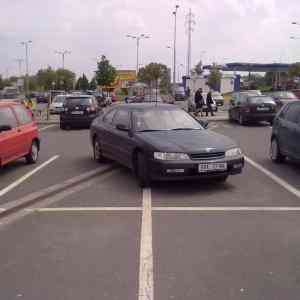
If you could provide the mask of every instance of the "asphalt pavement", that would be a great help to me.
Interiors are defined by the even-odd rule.
[[[5,219],[0,224],[0,299],[48,300],[117,299],[157,300],[174,299],[210,300],[221,299],[261,299],[265,300],[298,299],[300,290],[300,167],[291,162],[281,165],[275,165],[267,158],[271,128],[266,124],[243,126],[226,122],[210,122],[210,129],[231,137],[239,143],[247,158],[256,164],[247,163],[243,174],[231,177],[225,184],[216,184],[208,181],[198,182],[154,183],[151,189],[141,190],[131,172],[125,168],[115,165],[112,171],[53,195],[15,215],[13,220]],[[61,131],[56,125],[42,131],[42,148],[39,166],[56,155],[55,160],[0,197],[0,210],[2,204],[100,167],[92,159],[92,154],[87,130]],[[26,166],[20,161],[1,171],[1,191],[38,166]]]

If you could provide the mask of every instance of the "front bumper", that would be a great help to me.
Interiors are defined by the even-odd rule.
[[[231,159],[227,158],[210,161],[200,160],[192,160],[184,162],[172,161],[160,161],[152,159],[149,162],[150,176],[152,180],[157,180],[161,181],[170,180],[182,180],[208,178],[214,178],[223,176],[234,175],[242,173],[244,165],[244,156],[240,156]],[[202,173],[199,173],[198,168],[200,163],[209,163],[207,162],[227,163],[227,171],[218,171]]]

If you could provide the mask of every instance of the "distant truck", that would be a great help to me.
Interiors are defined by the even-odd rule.
[[[19,97],[20,95],[19,91],[17,87],[6,87],[2,90],[1,97],[3,99],[15,99]]]

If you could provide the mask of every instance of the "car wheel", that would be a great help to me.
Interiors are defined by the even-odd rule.
[[[93,148],[93,156],[95,161],[99,163],[101,163],[105,161],[105,158],[104,158],[102,153],[101,144],[98,138],[97,137],[94,139]]]
[[[136,172],[139,185],[141,188],[145,188],[150,186],[150,180],[147,163],[146,159],[143,153],[139,152],[137,156],[137,161]]]
[[[225,183],[228,178],[228,175],[223,175],[225,176],[222,176],[215,178],[215,181],[218,183]]]
[[[39,154],[39,149],[38,145],[36,141],[33,141],[31,146],[30,151],[25,157],[27,163],[29,164],[33,164],[37,162]]]
[[[243,116],[241,113],[239,116],[239,124],[241,125],[245,125],[245,121]]]
[[[272,161],[276,163],[280,163],[283,162],[285,157],[282,154],[280,150],[280,148],[278,142],[276,138],[273,138],[271,142],[270,151],[270,157]]]

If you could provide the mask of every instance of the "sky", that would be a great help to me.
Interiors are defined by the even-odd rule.
[[[135,41],[126,37],[127,34],[149,34],[151,39],[142,40],[140,50],[140,64],[144,65],[153,62],[159,62],[171,66],[172,62],[172,50],[166,47],[173,45],[174,17],[172,13],[176,4],[180,6],[178,10],[177,55],[178,72],[184,73],[186,68],[187,38],[185,23],[189,9],[193,11],[195,24],[192,36],[192,66],[202,59],[205,64],[215,61],[219,63],[238,62],[254,62],[263,63],[300,61],[300,40],[291,40],[290,36],[300,36],[300,26],[292,25],[292,21],[300,21],[300,9],[299,0],[173,0],[25,0],[0,0],[0,72],[4,77],[18,74],[18,63],[14,60],[25,57],[25,51],[20,42],[31,40],[29,56],[30,74],[34,73],[39,69],[49,66],[56,68],[61,66],[61,57],[54,52],[68,49],[72,53],[66,56],[65,67],[79,74],[86,73],[90,78],[96,68],[96,58],[104,54],[117,69],[136,69],[136,46]]]

